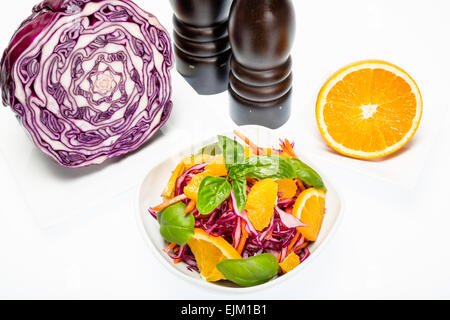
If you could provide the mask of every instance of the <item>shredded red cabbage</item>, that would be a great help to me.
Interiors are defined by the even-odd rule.
[[[284,211],[277,206],[276,205],[275,210],[276,212],[279,216],[283,224],[288,228],[307,227],[307,225],[303,223],[297,218],[295,216]]]
[[[306,246],[308,243],[303,236],[299,237],[295,244],[291,243],[296,236],[298,227],[302,227],[307,226],[291,214],[287,213],[285,210],[292,210],[296,199],[291,199],[279,200],[269,225],[267,228],[260,232],[255,229],[251,223],[245,211],[241,212],[237,209],[237,205],[234,193],[231,191],[231,196],[217,208],[208,215],[202,215],[195,209],[193,213],[195,218],[195,228],[201,228],[210,235],[222,237],[236,248],[237,248],[240,242],[242,234],[241,227],[242,221],[246,221],[246,229],[249,234],[241,257],[246,258],[265,253],[269,253],[279,258],[280,262],[284,260],[289,252],[295,252],[303,262],[309,257],[310,253]],[[188,245],[184,246],[178,246],[174,249],[176,253],[167,253],[174,260],[180,260],[186,264],[188,270],[195,272],[200,272],[194,256]],[[176,185],[175,196],[179,195],[183,193],[183,189],[190,181],[194,175],[203,172],[207,164],[206,162],[195,166],[186,171],[183,175],[178,178]],[[156,214],[150,210],[150,214],[156,218]],[[290,244],[292,249],[289,249]]]

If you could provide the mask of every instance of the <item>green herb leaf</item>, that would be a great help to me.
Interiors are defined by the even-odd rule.
[[[246,176],[247,174],[248,173],[256,169],[257,165],[249,163],[243,163],[241,164],[236,164],[230,167],[229,170],[228,176],[232,179],[235,178],[239,179],[239,177]]]
[[[296,172],[297,177],[309,185],[317,189],[327,190],[326,189],[324,183],[320,175],[310,167],[301,161],[297,159],[290,159],[290,161]]]
[[[240,144],[236,141],[225,136],[218,136],[219,141],[219,145],[221,149],[225,159],[225,166],[228,170],[232,166],[236,164],[243,163],[245,159],[245,148]]]
[[[186,204],[179,202],[169,207],[158,213],[158,221],[160,225],[160,232],[163,238],[169,242],[178,244],[179,245],[184,245],[191,239],[194,234],[195,222],[195,217],[191,214],[185,215],[184,212],[186,208]]]
[[[251,178],[254,178],[259,180],[266,179],[270,178],[275,180],[290,179],[296,178],[297,176],[295,169],[291,162],[284,158],[277,156],[255,156],[246,160],[246,164],[254,165],[244,170],[243,174]]]
[[[217,264],[217,267],[222,274],[230,281],[244,287],[250,287],[263,284],[269,281],[279,273],[279,263],[275,256],[271,254],[262,254],[247,259],[225,260]]]
[[[231,179],[232,188],[236,198],[238,209],[239,211],[243,211],[245,208],[247,200],[247,181],[245,177],[246,176],[233,176]]]
[[[200,185],[198,193],[197,208],[200,213],[204,215],[208,215],[221,204],[230,196],[231,192],[231,186],[226,178],[209,176],[204,179]]]
[[[221,152],[221,148],[218,142],[211,144],[204,147],[195,154],[196,155],[206,155],[215,156],[220,154]]]

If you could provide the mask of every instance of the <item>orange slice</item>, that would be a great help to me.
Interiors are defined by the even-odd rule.
[[[205,171],[195,175],[191,180],[188,185],[186,185],[184,189],[184,193],[189,199],[193,200],[197,200],[199,188],[202,182],[206,177],[211,176],[210,172],[209,171]]]
[[[293,270],[298,266],[300,265],[301,261],[299,256],[293,252],[281,263],[280,262],[280,266],[282,270],[285,274]]]
[[[209,282],[215,282],[221,280],[226,280],[223,274],[216,267],[219,262],[229,259],[241,259],[241,256],[231,244],[221,237],[216,237],[209,235],[202,229],[195,229],[194,235],[188,243],[191,250],[195,257],[202,277]]]
[[[246,209],[250,221],[253,225],[257,231],[261,231],[268,227],[274,213],[274,209],[277,202],[278,196],[278,184],[274,180],[270,179],[266,179],[258,182],[254,185],[249,193],[245,209]]]
[[[222,177],[227,175],[228,171],[225,166],[225,161],[223,156],[216,157],[206,166],[204,171],[194,176],[189,183],[184,189],[184,193],[189,199],[193,200],[197,200],[199,188],[202,182],[205,178],[209,176]]]
[[[298,228],[304,237],[309,241],[316,241],[322,226],[323,221],[325,213],[325,199],[326,195],[324,191],[312,188],[306,190],[300,194],[296,201],[292,214],[298,218],[299,220],[307,225],[307,227],[302,227]]]
[[[279,192],[281,195],[280,199],[290,199],[296,196],[297,192],[297,186],[296,182],[292,179],[285,179],[277,181]]]
[[[223,155],[215,157],[214,157],[209,164],[205,167],[205,171],[210,171],[211,175],[219,177],[223,177],[228,175],[228,171],[225,166],[225,159]]]
[[[355,158],[366,159],[379,158],[394,153],[410,141],[418,129],[422,114],[423,102],[419,88],[413,79],[403,70],[387,62],[375,60],[369,60],[356,63],[339,70],[326,82],[319,94],[316,107],[316,117],[320,132],[330,147],[342,154]]]
[[[174,193],[177,180],[183,173],[185,168],[185,165],[183,161],[177,165],[170,178],[168,183],[163,192],[163,196],[166,198],[170,199],[174,197]]]

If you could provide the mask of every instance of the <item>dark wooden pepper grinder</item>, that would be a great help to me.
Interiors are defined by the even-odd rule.
[[[295,35],[295,13],[291,0],[235,0],[231,9],[229,23],[229,34],[232,51],[229,91],[231,107],[231,117],[238,125],[251,124],[257,124],[272,128],[278,128],[288,121],[291,111],[292,83],[292,60],[290,54]]]
[[[231,49],[230,48],[228,33],[228,19],[232,0],[170,0],[175,12],[173,21],[174,25],[174,38],[176,63],[178,72],[183,75],[190,85],[200,94],[206,95],[219,93],[227,90],[229,79]]]

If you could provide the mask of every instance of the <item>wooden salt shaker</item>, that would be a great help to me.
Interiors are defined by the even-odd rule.
[[[295,34],[295,13],[291,0],[235,0],[231,9],[229,23],[229,34],[232,51],[229,91],[231,107],[231,117],[238,125],[257,124],[272,128],[278,128],[288,121],[291,111],[292,83],[292,60],[290,54]]]
[[[203,95],[216,94],[227,90],[228,86],[230,68],[229,64],[231,52],[228,35],[228,18],[232,0],[170,0],[175,12],[173,21],[174,25],[174,34],[176,65],[178,71],[198,93]]]

